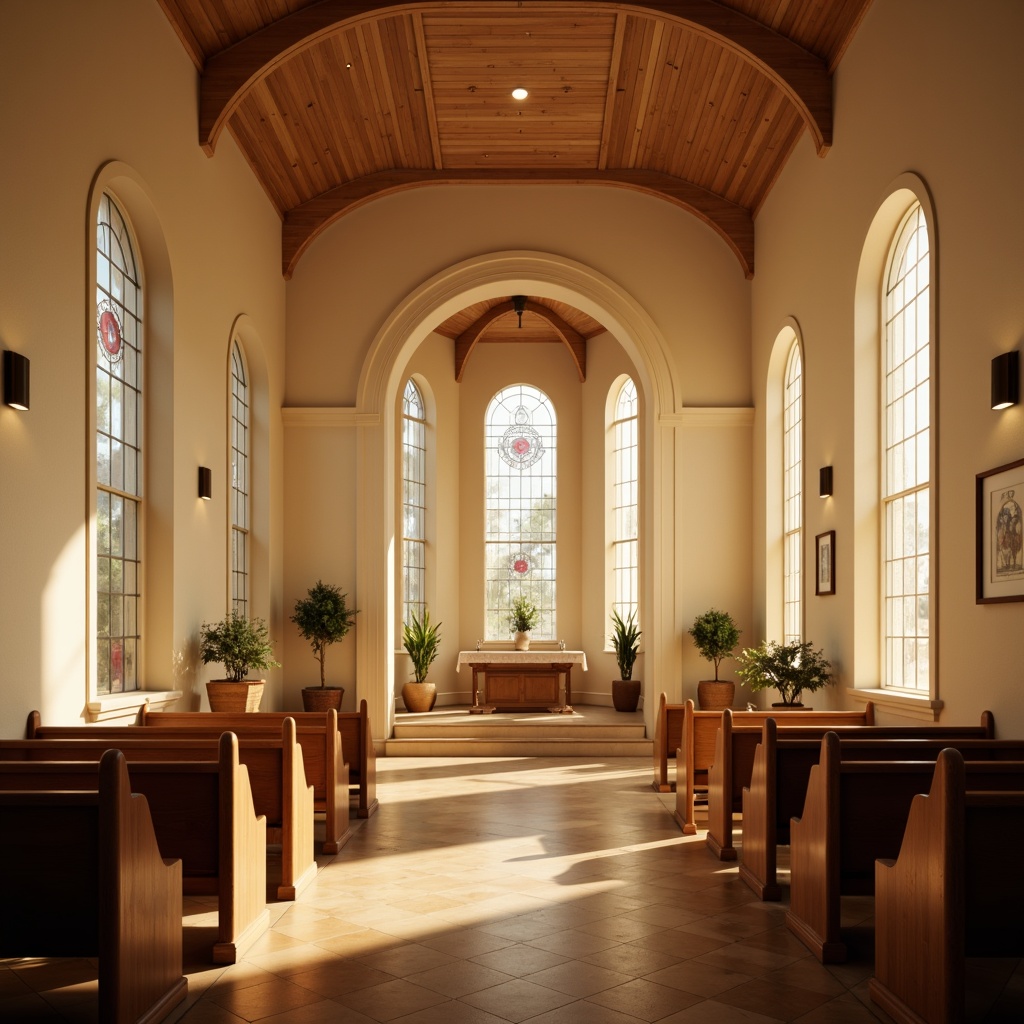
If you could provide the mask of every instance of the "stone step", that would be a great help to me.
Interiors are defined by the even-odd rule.
[[[418,737],[388,739],[385,744],[385,756],[396,757],[550,757],[554,756],[577,757],[653,757],[653,745],[650,739],[626,739],[620,740],[582,737],[560,738],[502,738],[489,736],[483,737]]]

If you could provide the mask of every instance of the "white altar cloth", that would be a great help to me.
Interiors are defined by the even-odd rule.
[[[531,651],[501,650],[459,651],[456,667],[456,673],[463,664],[516,665],[565,665],[580,666],[583,671],[587,671],[586,652],[565,650]]]

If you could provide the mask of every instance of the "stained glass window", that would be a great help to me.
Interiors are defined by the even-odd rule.
[[[485,638],[490,639],[509,639],[510,633],[508,618],[513,601],[521,595],[537,606],[541,619],[532,633],[537,639],[556,639],[555,591],[556,575],[556,415],[550,400],[540,389],[521,383],[504,389],[493,396],[485,415]]]
[[[142,514],[143,476],[143,297],[140,271],[126,219],[112,198],[104,193],[99,204],[96,251],[96,363],[95,376],[96,454],[96,612],[97,644],[96,689],[99,695],[139,689],[141,565],[139,526]]]

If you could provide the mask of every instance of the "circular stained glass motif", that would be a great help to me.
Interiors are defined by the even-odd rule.
[[[109,300],[105,299],[98,303],[97,312],[97,338],[100,351],[110,363],[115,363],[120,361],[123,355],[122,332],[122,325],[115,307]]]
[[[524,407],[520,405],[515,414],[515,423],[505,431],[498,447],[499,456],[510,466],[522,470],[532,466],[544,455],[544,447],[540,435],[528,422],[529,416]]]
[[[515,578],[523,578],[529,574],[531,568],[531,564],[527,555],[522,552],[517,552],[510,557],[508,567],[509,576]]]

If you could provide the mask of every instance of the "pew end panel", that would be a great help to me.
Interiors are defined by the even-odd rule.
[[[777,774],[768,766],[776,764],[777,725],[774,719],[769,719],[762,725],[762,739],[755,752],[749,787],[744,787],[742,804],[743,812],[743,854],[739,869],[740,877],[762,901],[777,901],[781,899],[781,889],[777,881],[777,838],[776,817],[777,795]]]

